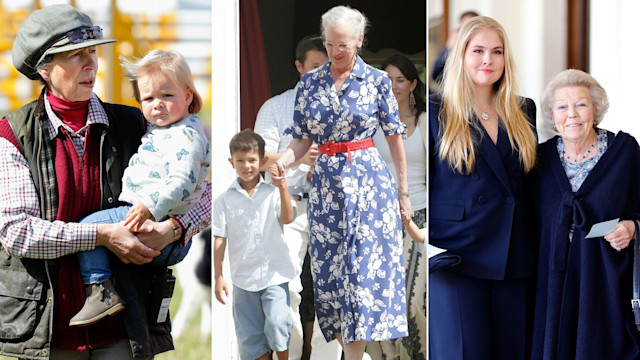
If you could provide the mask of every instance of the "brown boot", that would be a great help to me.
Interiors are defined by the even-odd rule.
[[[124,306],[121,302],[120,298],[115,290],[111,278],[103,282],[85,285],[87,296],[84,306],[76,315],[71,318],[69,325],[72,327],[87,326],[95,323],[107,316],[113,315],[123,310]]]

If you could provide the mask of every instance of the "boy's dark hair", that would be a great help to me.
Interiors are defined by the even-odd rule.
[[[265,150],[265,143],[262,137],[258,134],[249,129],[245,129],[233,136],[229,145],[231,156],[237,151],[258,151],[260,159],[264,158]]]
[[[326,54],[326,49],[324,46],[323,41],[321,37],[317,35],[310,35],[312,36],[307,36],[300,40],[296,47],[295,53],[296,59],[302,63],[303,65],[306,60],[306,56],[308,51],[312,50],[316,50]]]

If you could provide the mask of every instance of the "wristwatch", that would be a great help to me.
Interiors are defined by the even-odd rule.
[[[401,195],[411,196],[410,195],[410,191],[408,190],[398,190],[398,194]]]
[[[182,237],[182,233],[183,231],[182,227],[179,222],[175,219],[173,218],[169,218],[169,221],[174,232],[174,237],[173,242],[179,241]]]

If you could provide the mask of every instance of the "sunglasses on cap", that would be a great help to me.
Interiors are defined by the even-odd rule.
[[[89,28],[78,28],[70,31],[61,39],[52,45],[52,47],[57,47],[69,44],[75,44],[83,42],[89,39],[103,39],[103,34],[102,29],[98,26],[94,26]]]

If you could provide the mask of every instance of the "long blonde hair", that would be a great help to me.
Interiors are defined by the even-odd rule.
[[[520,162],[524,165],[525,173],[529,171],[535,164],[536,151],[536,140],[534,132],[520,106],[523,99],[515,95],[516,87],[514,66],[509,43],[506,33],[500,24],[490,17],[478,16],[467,21],[459,30],[458,37],[445,65],[443,81],[441,87],[443,105],[439,114],[440,130],[439,157],[441,161],[448,161],[452,169],[462,173],[471,173],[474,169],[476,158],[476,145],[470,131],[473,125],[475,94],[475,87],[466,69],[464,61],[464,55],[469,41],[479,30],[490,29],[497,32],[503,44],[503,53],[505,65],[503,75],[494,85],[494,102],[499,116],[502,120],[506,129],[512,149],[519,152]]]

